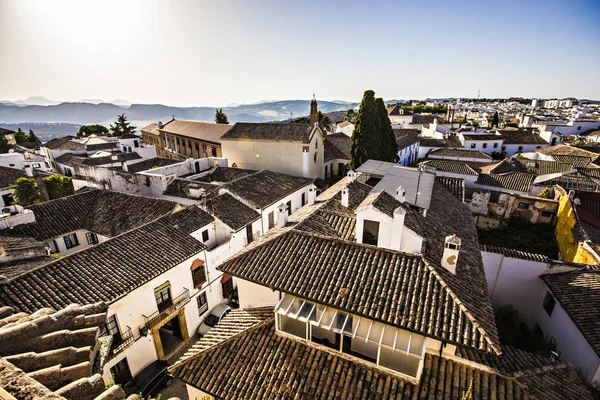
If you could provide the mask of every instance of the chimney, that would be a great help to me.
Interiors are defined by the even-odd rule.
[[[392,233],[390,247],[393,250],[400,251],[401,242],[406,212],[406,210],[402,207],[397,207],[393,214]]]
[[[316,187],[314,184],[310,184],[308,188],[308,205],[314,205],[316,200]]]
[[[347,174],[348,179],[348,183],[350,183],[354,182],[356,175],[356,174],[353,170],[349,170]]]
[[[284,203],[282,203],[278,206],[277,211],[277,219],[276,223],[278,228],[282,228],[283,227],[287,224],[288,220],[288,213],[287,209],[288,209],[287,205]]]
[[[455,235],[450,235],[445,238],[445,242],[443,256],[442,255],[441,265],[449,271],[454,274],[456,274],[456,267],[460,249],[461,244],[461,240]]]
[[[344,187],[341,192],[341,202],[342,206],[346,207],[346,209],[349,205],[349,191],[348,187]]]
[[[403,186],[399,186],[396,190],[394,198],[403,204],[405,202],[406,192]]]

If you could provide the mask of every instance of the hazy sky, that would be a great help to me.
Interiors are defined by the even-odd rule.
[[[249,0],[175,1],[0,0],[0,99],[21,99],[34,95],[62,101],[87,98],[124,99],[134,102],[176,105],[218,105],[276,99],[308,99],[315,91],[318,99],[359,101],[365,89],[372,89],[385,99],[400,99],[434,97],[475,97],[479,88],[483,97],[583,97],[600,99],[600,1],[510,1],[355,1],[253,1]]]

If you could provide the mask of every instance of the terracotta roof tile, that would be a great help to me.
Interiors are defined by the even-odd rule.
[[[308,123],[240,123],[238,122],[226,133],[222,136],[222,140],[254,140],[277,141],[287,141],[306,142],[312,130],[312,126]]]
[[[522,173],[514,172],[516,173],[498,174],[479,174],[478,178],[475,183],[481,185],[501,188],[523,192],[528,192],[531,185],[535,177],[533,174]]]
[[[454,173],[458,174],[465,175],[477,176],[479,174],[465,162],[459,161],[440,159],[428,159],[419,164],[424,164],[444,172]]]

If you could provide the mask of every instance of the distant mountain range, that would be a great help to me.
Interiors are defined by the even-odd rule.
[[[116,120],[117,115],[125,113],[129,120],[140,128],[152,122],[162,121],[167,122],[173,117],[180,120],[192,120],[210,122],[214,122],[215,107],[175,107],[158,104],[129,104],[123,100],[115,101],[120,104],[93,99],[86,102],[65,102],[59,103],[40,97],[31,97],[24,100],[16,101],[0,101],[0,126],[21,126],[24,130],[33,124],[54,124],[51,128],[57,136],[74,133],[66,124],[82,125],[87,124],[101,124],[107,126]],[[256,122],[279,121],[308,115],[310,111],[310,100],[285,100],[281,101],[269,101],[252,104],[243,104],[226,107],[221,107],[226,114],[230,123],[241,122]],[[359,104],[341,101],[330,102],[326,101],[319,101],[319,110],[325,113],[346,110],[350,108],[357,108]]]

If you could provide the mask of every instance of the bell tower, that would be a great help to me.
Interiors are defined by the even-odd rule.
[[[315,99],[315,95],[313,92],[313,97],[311,103],[310,119],[310,123],[313,127],[315,125],[314,124],[319,122],[319,116],[316,98]]]

